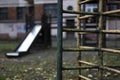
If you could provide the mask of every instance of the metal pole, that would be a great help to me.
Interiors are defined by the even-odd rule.
[[[57,31],[58,29],[57,33],[58,31],[57,36],[57,43],[58,47],[57,52],[58,50],[57,55],[57,80],[62,80],[62,8],[63,4],[62,6],[63,0],[58,0],[58,17],[57,15],[58,19],[58,23],[56,24],[58,24]]]

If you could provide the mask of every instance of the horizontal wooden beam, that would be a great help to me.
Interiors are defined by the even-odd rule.
[[[84,19],[94,17],[94,15],[87,15],[79,17],[79,19]]]
[[[116,9],[118,10],[114,10],[103,12],[103,15],[107,15],[112,14],[120,13],[120,9]]]
[[[84,4],[92,1],[94,0],[86,0],[79,2],[79,4]]]
[[[110,71],[120,74],[120,70],[115,69],[104,66],[100,67],[100,68]]]
[[[113,49],[105,48],[101,48],[101,51],[114,53],[115,54],[120,54],[120,50]]]
[[[78,60],[78,62],[80,62],[89,66],[68,66],[70,67],[66,66],[68,67],[64,66],[63,69],[64,70],[73,70],[86,69],[97,69],[101,67],[96,64],[89,62]],[[103,68],[107,69],[105,68],[114,69],[119,69],[120,67],[120,66],[111,66],[103,65],[101,68],[105,69]]]
[[[115,72],[119,74],[120,74],[120,70],[115,69],[114,70],[114,66],[110,66],[113,67],[113,68],[111,68],[107,66],[103,66],[105,65],[101,66],[98,66],[98,68],[104,69],[110,71]],[[79,60],[79,62],[87,65],[93,66],[97,66],[98,65],[90,62],[88,62]]]
[[[110,52],[116,54],[120,54],[120,50],[112,49],[107,48],[103,48],[99,49],[98,47],[93,47],[85,46],[81,46],[78,48],[63,48],[64,51],[99,51],[100,50],[106,52]]]
[[[80,48],[63,48],[63,51],[69,51],[67,52],[71,51],[75,52],[80,51],[98,51],[100,49],[93,47],[82,47]]]
[[[77,67],[63,67],[63,70],[73,70],[86,69],[98,69],[100,67],[98,66],[81,66]]]
[[[89,78],[81,75],[79,75],[79,77],[85,80],[93,80]]]
[[[79,32],[92,33],[98,33],[98,30],[84,30],[76,29],[72,28],[74,29],[70,28],[63,28],[63,31],[70,32]]]
[[[120,34],[120,30],[102,30],[103,33],[112,34]]]
[[[67,10],[63,10],[63,13],[74,14],[79,14],[92,15],[99,15],[99,13],[93,12],[87,12],[79,11]]]
[[[68,32],[80,32],[80,34],[85,34],[92,33],[96,33],[97,34],[101,32],[105,34],[120,34],[120,30],[100,30],[102,31],[96,30],[82,30],[74,28],[63,28],[63,31]]]
[[[96,66],[98,65],[90,62],[88,62],[80,60],[77,62],[81,62],[80,63],[92,66]]]

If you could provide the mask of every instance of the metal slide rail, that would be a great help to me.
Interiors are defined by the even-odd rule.
[[[120,9],[116,10],[108,11],[104,12],[103,9],[103,8],[105,4],[104,1],[106,0],[98,0],[98,5],[99,7],[98,12],[95,13],[94,11],[93,13],[85,12],[81,11],[81,5],[87,3],[91,1],[95,1],[93,0],[77,0],[78,6],[77,4],[78,8],[77,11],[63,10],[63,0],[58,0],[58,35],[57,40],[58,38],[58,45],[57,43],[58,47],[57,68],[57,80],[63,80],[62,77],[63,74],[61,73],[65,70],[79,70],[79,80],[93,80],[89,78],[82,75],[81,74],[81,70],[84,69],[97,69],[98,71],[98,76],[97,80],[104,80],[102,79],[103,77],[103,71],[105,70],[117,73],[118,74],[120,74],[120,70],[116,69],[116,67],[116,66],[110,66],[104,65],[103,62],[103,52],[107,52],[115,54],[120,54],[120,50],[108,48],[103,48],[104,34],[120,34],[120,30],[105,30],[104,27],[104,18],[105,16],[110,17],[115,17],[113,16],[118,17],[120,16],[115,14],[118,13],[120,13]],[[79,67],[63,67],[63,63],[62,60],[63,56],[63,52],[66,52],[64,51],[71,52],[71,51],[74,52],[74,51],[77,52],[79,54],[78,56],[79,60],[78,58]],[[64,48],[62,45],[63,40],[62,39],[62,32],[77,32],[77,48]],[[74,14],[78,15],[77,16],[77,28],[75,29],[64,28],[62,27],[63,13]],[[97,47],[86,46],[82,46],[81,43],[82,38],[81,37],[82,34],[90,34],[88,33],[93,33],[98,34],[98,43]],[[84,19],[92,17],[93,17],[96,16],[98,17],[98,29],[96,30],[81,30],[81,20]],[[82,51],[97,51],[98,53],[98,64],[93,64],[95,63],[88,62],[81,60],[81,56],[82,52],[81,54]],[[88,66],[84,66],[80,64],[84,64]],[[104,53],[104,54],[108,54],[106,53]],[[117,66],[117,67],[120,67],[120,66]]]

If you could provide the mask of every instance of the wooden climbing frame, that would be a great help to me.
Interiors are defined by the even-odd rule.
[[[104,45],[105,40],[106,40],[104,35],[107,34],[120,34],[120,30],[106,30],[105,25],[103,24],[105,20],[104,17],[120,17],[117,13],[120,13],[120,9],[115,10],[107,11],[104,10],[105,2],[107,0],[97,0],[98,8],[98,12],[86,12],[81,10],[81,5],[87,4],[88,3],[95,0],[77,0],[77,11],[69,10],[63,10],[63,0],[58,0],[58,30],[57,43],[58,47],[57,64],[57,80],[64,80],[62,79],[63,74],[62,74],[64,70],[78,70],[79,72],[79,76],[78,74],[79,80],[93,80],[93,79],[86,77],[81,74],[82,69],[97,69],[98,71],[98,75],[97,80],[103,80],[103,71],[105,70],[110,71],[115,73],[120,74],[120,70],[116,69],[114,65],[112,66],[108,66],[103,64],[103,53],[106,52],[112,53],[115,54],[120,54],[120,50],[118,49],[107,48],[103,47]],[[64,51],[68,51],[69,52],[73,51],[78,53],[78,61],[79,67],[73,68],[71,67],[67,68],[63,67],[63,60],[62,62],[63,57],[63,53]],[[73,32],[77,33],[77,47],[71,48],[64,48],[63,45],[62,33],[65,32]],[[90,34],[88,33],[93,33],[98,35],[98,39],[97,40],[98,42],[97,47],[89,46],[83,46],[81,43],[82,39],[84,39],[80,36],[84,34]],[[73,28],[64,28],[63,25],[63,13],[72,14],[76,14],[77,16],[77,27],[72,29]],[[98,17],[98,21],[97,25],[98,25],[96,30],[85,30],[81,29],[81,20],[82,20],[93,17]],[[83,61],[81,57],[82,51],[95,51],[99,54],[97,56],[98,60],[98,63],[95,64],[95,63]],[[84,66],[80,64],[84,64],[89,66]],[[118,67],[120,67],[119,65]]]

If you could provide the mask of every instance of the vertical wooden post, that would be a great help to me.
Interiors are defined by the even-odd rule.
[[[82,15],[81,14],[77,14],[77,29],[81,30],[79,29],[81,29],[81,20],[78,18]],[[77,36],[77,43],[78,49],[81,45],[81,35],[78,31]],[[78,4],[83,0],[77,0],[77,11],[81,11],[81,4]],[[78,60],[81,60],[81,51],[78,51]],[[79,75],[81,75],[81,69],[79,69]],[[79,63],[79,66],[81,66],[81,63]],[[79,80],[81,80],[81,78],[79,76]]]
[[[104,0],[99,0],[99,13],[100,13],[99,17],[99,21],[98,26],[100,34],[99,32],[98,37],[98,48],[101,49],[103,45],[103,33],[101,32],[103,29],[103,14],[102,16],[103,10],[103,5],[104,1],[103,3]],[[98,56],[98,64],[99,66],[100,67],[103,65],[103,52],[100,50],[99,49]],[[98,73],[98,80],[102,80],[102,74],[103,72],[101,68],[100,68],[99,68]]]

